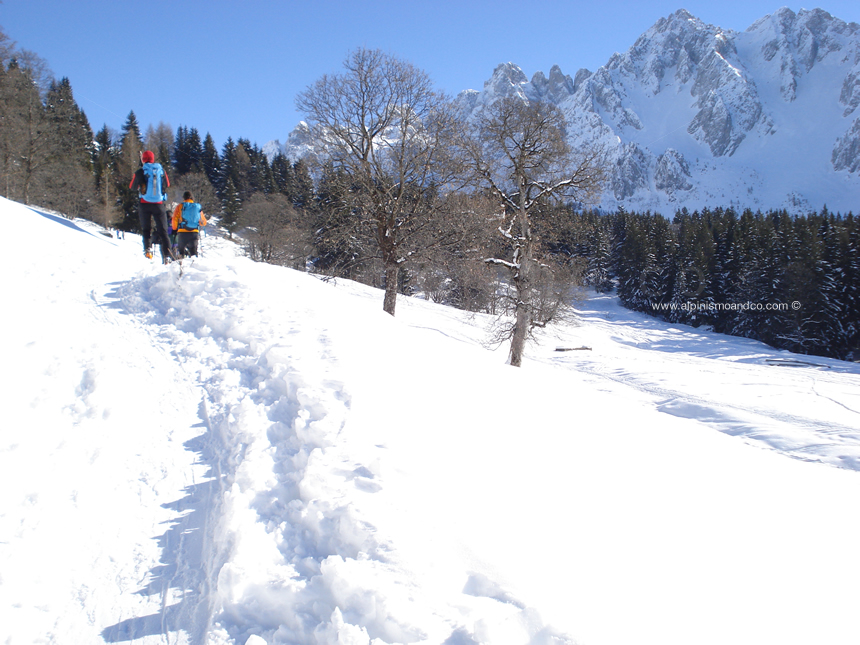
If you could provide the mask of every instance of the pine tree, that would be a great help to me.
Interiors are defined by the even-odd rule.
[[[204,140],[201,161],[202,168],[212,186],[219,192],[222,188],[219,182],[221,167],[221,161],[213,139],[208,132]]]
[[[723,304],[733,302],[734,291],[737,280],[738,270],[735,251],[737,218],[735,210],[718,208],[714,211],[710,226],[711,236],[714,242],[714,252],[709,267],[709,290],[714,302]],[[710,318],[710,323],[715,331],[723,333],[730,329],[734,323],[734,312],[730,309],[714,309]]]
[[[106,229],[117,224],[121,218],[116,189],[115,168],[115,158],[118,153],[114,145],[113,137],[106,124],[102,128],[95,136],[95,142],[93,158],[93,165],[97,190],[102,211],[101,220]]]
[[[617,292],[620,300],[624,306],[637,311],[647,311],[646,302],[656,288],[654,277],[656,259],[642,217],[625,211],[620,207],[616,215],[616,245],[613,252],[613,271],[618,281]]]
[[[237,146],[229,136],[222,149],[218,183],[219,195],[223,202],[227,191],[228,181],[231,185],[231,191],[238,191],[237,184],[240,183],[239,177],[237,153]]]
[[[97,189],[102,190],[102,184],[106,181],[112,181],[114,158],[116,151],[114,145],[113,137],[106,123],[96,134],[94,138],[94,145],[92,163]]]
[[[831,356],[846,357],[848,349],[848,332],[845,317],[847,311],[846,292],[843,277],[844,273],[843,252],[847,240],[841,221],[827,213],[826,206],[818,219],[817,233],[821,250],[821,257],[817,260],[814,270],[820,297],[820,308],[813,323],[818,337],[814,353]]]
[[[93,134],[86,116],[75,103],[71,86],[66,77],[60,81],[52,83],[46,96],[46,124],[51,145],[51,157],[38,184],[42,196],[40,200],[44,205],[55,208],[71,216],[88,216],[91,209],[95,207],[96,197],[93,182],[93,157],[94,151]]]
[[[845,309],[843,313],[846,336],[846,353],[844,358],[848,360],[860,360],[860,223],[850,212],[844,221],[845,231],[845,245],[840,264],[843,268],[842,279],[842,286],[843,300]]]
[[[222,208],[222,214],[221,225],[228,231],[228,235],[231,239],[238,225],[238,220],[242,205],[242,200],[239,192],[233,183],[232,178],[228,178],[223,192],[221,204]]]
[[[83,168],[88,171],[92,171],[92,156],[94,152],[93,133],[87,118],[84,113],[75,102],[71,86],[68,78],[63,78],[59,82],[53,83],[47,95],[46,101],[47,117],[53,128],[53,134],[58,154],[69,153],[75,157]]]
[[[199,133],[196,128],[192,127],[188,133],[188,137],[186,153],[188,155],[191,172],[203,172],[203,148]]]
[[[344,169],[335,169],[332,164],[328,163],[323,166],[313,209],[316,256],[313,261],[316,270],[331,275],[355,279],[359,277],[355,272],[359,262],[373,255],[373,248],[363,244],[363,236],[356,234],[361,222],[351,205],[349,196],[351,181]],[[291,168],[288,163],[284,163],[287,168]]]
[[[292,201],[292,197],[290,193],[290,188],[293,182],[292,173],[292,167],[286,156],[283,153],[280,152],[272,159],[271,168],[273,179],[276,191],[286,196]]]
[[[263,194],[270,195],[276,192],[274,177],[267,157],[262,150],[255,144],[251,155],[254,181],[253,186],[255,192],[262,192]]]
[[[611,223],[609,218],[602,216],[598,213],[590,212],[587,221],[586,241],[589,248],[584,255],[587,259],[587,265],[585,277],[587,284],[595,288],[598,293],[608,293],[613,289],[611,259],[612,261],[612,244]]]
[[[180,126],[177,130],[173,155],[173,166],[177,176],[181,176],[193,172],[203,172],[205,167],[204,154],[204,149],[197,129]]]
[[[190,165],[189,156],[187,153],[187,128],[180,125],[177,129],[174,141],[174,148],[173,152],[172,165],[175,175],[178,177],[190,171]]]
[[[10,63],[3,78],[1,102],[3,107],[4,121],[0,139],[0,163],[5,179],[5,193],[7,197],[30,203],[33,182],[39,172],[51,162],[53,151],[46,121],[46,113],[35,78],[30,69],[20,65],[14,58]]]
[[[288,193],[294,206],[299,209],[307,208],[312,204],[314,197],[314,184],[307,165],[303,160],[299,159],[292,165],[292,182]]]
[[[139,220],[137,212],[139,199],[137,192],[130,190],[128,186],[135,171],[140,165],[140,157],[143,147],[140,130],[135,114],[131,110],[121,131],[119,153],[115,158],[116,176],[115,174],[117,192],[120,198],[125,217],[123,227],[127,230],[139,230]]]

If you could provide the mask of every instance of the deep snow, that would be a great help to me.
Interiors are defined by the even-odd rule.
[[[579,306],[577,321],[530,346],[523,369],[505,366],[506,348],[486,349],[488,318],[401,296],[395,319],[382,313],[380,292],[346,281],[333,282],[240,258],[233,244],[215,236],[204,238],[201,257],[183,267],[153,264],[142,257],[139,237],[107,238],[91,223],[61,219],[0,199],[0,216],[7,230],[26,230],[29,244],[8,244],[0,262],[6,281],[0,451],[0,643],[354,643],[659,645],[856,643],[860,584],[860,370],[856,364],[792,355],[749,341],[656,321],[620,308],[613,297],[597,296]],[[593,349],[557,353],[556,347]]]

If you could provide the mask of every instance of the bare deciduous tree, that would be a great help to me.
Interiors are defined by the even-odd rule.
[[[172,180],[174,182],[169,189],[169,196],[172,204],[180,202],[185,191],[191,192],[195,201],[201,205],[208,219],[218,216],[220,209],[220,200],[204,172],[191,172]]]
[[[170,125],[163,122],[159,122],[158,126],[154,127],[150,124],[147,128],[144,137],[144,148],[153,151],[156,156],[156,160],[165,167],[170,167],[173,159],[174,143],[174,138],[172,129]]]
[[[302,269],[311,250],[311,233],[300,214],[296,211],[288,198],[282,194],[266,195],[256,193],[244,206],[240,216],[239,224],[245,228],[244,235],[246,252],[252,260]]]
[[[0,26],[0,65],[5,67],[10,59],[13,57],[16,43],[8,37],[8,36],[3,30],[2,26]]]
[[[472,184],[487,192],[497,200],[500,233],[509,257],[487,257],[486,262],[509,270],[515,305],[513,324],[505,331],[511,342],[510,365],[521,366],[526,341],[534,327],[546,325],[558,310],[561,296],[547,300],[557,275],[543,259],[536,224],[537,218],[551,216],[555,211],[547,207],[548,201],[563,199],[584,202],[597,194],[603,180],[601,156],[597,150],[574,152],[567,143],[565,117],[557,107],[546,102],[528,101],[513,96],[503,98],[488,106],[473,124],[463,125],[461,141],[465,175]]]
[[[297,105],[313,123],[325,149],[322,159],[351,183],[345,192],[351,217],[363,228],[372,232],[385,275],[384,311],[394,316],[399,274],[402,266],[420,251],[420,244],[426,244],[426,233],[432,228],[433,204],[440,187],[447,182],[450,165],[445,162],[454,123],[446,97],[433,89],[429,76],[409,63],[377,50],[358,49],[347,57],[342,74],[322,77],[298,96]]]

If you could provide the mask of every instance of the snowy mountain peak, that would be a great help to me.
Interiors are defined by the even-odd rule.
[[[276,139],[268,142],[262,147],[262,151],[266,158],[270,161],[279,154],[284,152],[284,147],[278,139]]]
[[[707,24],[683,8],[656,21],[625,53],[617,53],[594,72],[581,68],[572,79],[553,64],[548,76],[538,70],[529,81],[523,70],[511,61],[497,66],[481,91],[467,90],[457,95],[457,107],[470,120],[501,97],[514,95],[526,100],[547,100],[559,106],[568,117],[573,147],[600,147],[607,151],[611,175],[599,204],[603,209],[656,210],[669,214],[683,205],[691,209],[720,206],[760,209],[785,208],[797,213],[825,205],[840,212],[856,211],[860,202],[860,166],[856,152],[860,147],[860,24],[846,23],[821,9],[793,11],[785,6],[739,33]],[[294,146],[289,140],[284,151],[293,158],[309,152],[307,125]]]
[[[857,63],[859,24],[842,22],[821,9],[803,10],[796,14],[788,8],[783,9],[754,23],[747,31],[760,46],[761,58],[778,66],[783,97],[787,100],[794,100],[799,79],[832,54],[838,59],[836,64],[844,64],[852,59]],[[852,93],[849,89],[848,93],[850,102]]]
[[[540,73],[508,91],[530,98],[542,98],[560,105],[570,120],[571,143],[576,147],[601,146],[609,152],[611,166],[610,179],[600,204],[605,208],[672,210],[684,205],[693,208],[720,205],[759,208],[789,208],[795,212],[824,205],[846,212],[857,208],[860,192],[854,153],[858,149],[860,125],[847,120],[860,104],[860,39],[857,25],[849,25],[820,9],[795,12],[785,8],[758,21],[743,34],[708,24],[682,9],[657,21],[625,53],[616,53],[597,72],[578,74],[574,82],[562,83],[558,66],[555,86]],[[477,111],[497,97],[502,86],[495,83],[493,97],[481,92],[470,97],[470,110]]]
[[[497,66],[492,75],[484,84],[484,91],[489,92],[503,94],[508,88],[512,88],[528,81],[527,77],[518,66],[509,62]]]
[[[534,74],[531,81],[532,91],[532,95],[528,98],[536,98],[549,101],[553,103],[559,103],[573,94],[575,90],[575,82],[570,76],[564,75],[558,65],[554,65],[551,69],[549,79],[540,70]]]

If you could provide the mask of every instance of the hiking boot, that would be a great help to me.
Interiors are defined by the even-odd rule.
[[[151,260],[153,258],[153,254],[151,250],[150,249],[146,249],[144,253],[146,258]]]

